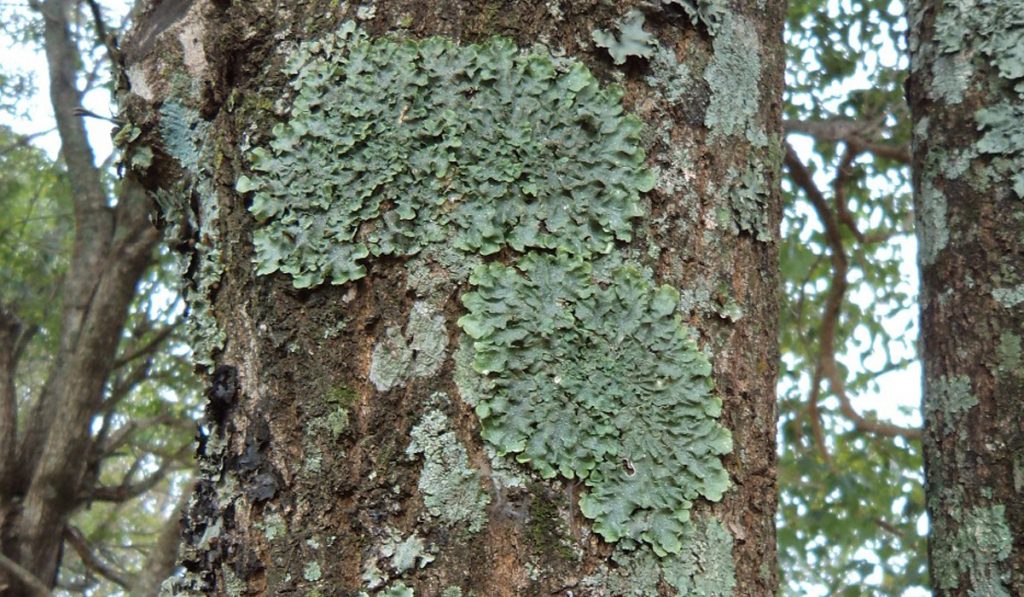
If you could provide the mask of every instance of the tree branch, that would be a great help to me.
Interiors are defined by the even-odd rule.
[[[822,379],[828,381],[830,391],[837,397],[840,403],[840,412],[853,423],[856,429],[882,436],[897,436],[912,440],[920,437],[920,429],[903,427],[863,417],[853,407],[845,388],[845,382],[836,361],[835,337],[847,287],[847,277],[848,265],[844,245],[837,220],[811,175],[792,147],[786,144],[785,164],[794,182],[803,189],[823,224],[832,264],[832,274],[819,332],[819,355],[812,382],[809,410],[812,415],[812,429],[814,429]],[[848,148],[839,172],[834,182],[837,203],[842,203],[845,196],[845,185],[849,172],[843,174],[843,166],[848,170],[856,155],[855,149]],[[823,449],[823,443],[819,443],[819,449]]]
[[[79,530],[71,525],[65,529],[64,539],[75,551],[86,568],[126,589],[130,588],[131,584],[127,577],[108,563],[103,561],[92,549],[87,540]]]
[[[31,595],[38,597],[51,597],[51,593],[46,585],[30,572],[0,552],[0,567],[6,570],[29,590]]]
[[[894,144],[874,135],[884,120],[881,118],[865,121],[838,118],[817,121],[795,120],[784,120],[784,130],[788,133],[804,134],[824,142],[844,142],[858,153],[863,151],[901,163],[909,165],[911,161],[911,155],[909,144]]]

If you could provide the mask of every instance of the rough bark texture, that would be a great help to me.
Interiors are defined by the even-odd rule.
[[[1024,421],[1024,381],[1021,357],[1021,336],[1024,329],[1024,147],[1024,68],[1019,49],[1024,46],[1024,7],[1015,0],[972,3],[932,0],[911,2],[911,76],[907,87],[914,120],[914,181],[922,282],[921,293],[924,387],[926,492],[931,526],[929,553],[931,581],[936,595],[1007,596],[1024,594]]]
[[[370,3],[168,2],[144,8],[124,49],[133,93],[128,110],[143,133],[136,143],[157,153],[145,176],[189,258],[190,296],[201,361],[211,366],[210,406],[199,452],[204,471],[185,521],[184,578],[176,580],[176,590],[236,594],[349,594],[412,590],[421,595],[668,594],[764,596],[775,591],[775,411],[779,133],[783,54],[781,45],[782,1],[701,3],[701,12],[675,3],[645,4],[642,31],[629,7],[600,2],[422,2],[409,0]],[[293,101],[284,65],[300,44],[332,33],[351,20],[373,40],[387,33],[412,40],[440,36],[466,46],[502,36],[536,54],[568,56],[589,68],[604,86],[616,80],[624,87],[624,109],[644,121],[641,143],[658,183],[640,198],[644,214],[632,222],[632,242],[616,242],[610,256],[586,255],[597,271],[609,258],[635,264],[646,289],[665,284],[679,290],[677,312],[713,365],[710,376],[723,403],[720,423],[732,433],[732,450],[723,459],[731,484],[719,502],[696,499],[677,554],[654,555],[655,540],[635,541],[633,550],[603,540],[579,510],[589,486],[558,476],[545,480],[531,467],[498,455],[483,439],[464,378],[472,344],[461,298],[481,284],[466,278],[475,263],[511,264],[524,257],[507,245],[487,256],[454,252],[449,243],[430,244],[412,256],[366,257],[366,273],[342,284],[296,289],[297,279],[285,274],[255,275],[252,213],[253,147],[267,147]]]

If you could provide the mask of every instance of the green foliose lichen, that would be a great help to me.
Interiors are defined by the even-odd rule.
[[[598,47],[605,48],[612,57],[615,64],[622,65],[631,56],[651,58],[658,47],[657,38],[642,28],[645,21],[644,14],[637,9],[633,9],[617,24],[618,34],[599,29],[592,33],[592,38]]]
[[[218,231],[219,203],[207,165],[212,149],[209,140],[210,124],[201,118],[200,113],[170,99],[160,109],[160,134],[166,152],[178,162],[189,178],[176,192],[162,191],[155,195],[168,226],[167,235],[176,243],[188,241],[186,237],[191,231],[202,230],[194,247],[196,268],[192,273],[185,292],[190,313],[186,321],[186,331],[191,340],[194,362],[208,368],[214,366],[214,353],[222,348],[226,339],[225,333],[218,325],[214,314],[212,296],[219,285],[223,269]],[[190,257],[186,255],[179,259],[178,266],[184,280],[192,267]],[[191,196],[194,192],[200,197],[198,213],[191,207]]]
[[[662,0],[663,4],[678,6],[686,13],[693,25],[700,23],[704,25],[710,35],[715,35],[718,31],[724,17],[728,10],[728,6],[726,0]]]
[[[1016,0],[945,0],[935,19],[935,38],[940,54],[951,54],[962,61],[977,56],[994,66],[999,77],[1006,82],[1007,89],[998,103],[979,110],[975,115],[978,126],[985,134],[977,145],[979,153],[993,156],[992,168],[1000,175],[1011,178],[1014,194],[1024,199],[1024,109],[1020,106],[1024,98],[1024,4]],[[943,85],[948,82],[937,70],[934,85]]]
[[[1013,538],[1005,517],[1005,508],[1002,504],[989,507],[978,507],[970,509],[964,514],[953,537],[935,544],[932,572],[936,586],[941,589],[954,589],[960,587],[961,579],[969,579],[968,597],[1012,597],[1008,587],[1009,573],[1001,564],[1011,555]]]
[[[427,550],[423,539],[415,535],[402,539],[400,533],[393,529],[389,529],[389,538],[381,545],[380,554],[389,561],[396,574],[400,575],[417,568],[424,568],[435,559]]]
[[[603,285],[594,281],[590,264],[575,257],[531,254],[523,257],[515,268],[495,263],[482,266],[470,278],[474,288],[462,298],[468,312],[458,323],[472,340],[473,370],[487,381],[488,393],[477,395],[476,411],[482,422],[482,436],[503,454],[513,454],[545,477],[581,478],[590,490],[579,500],[583,514],[595,521],[594,530],[608,541],[646,542],[659,554],[678,553],[692,503],[698,497],[718,501],[730,482],[719,457],[732,449],[730,433],[718,423],[722,401],[711,391],[711,366],[676,313],[680,294],[669,286],[653,287],[636,267],[622,267]]]
[[[254,239],[258,274],[281,272],[292,275],[295,286],[308,287],[327,281],[337,285],[366,275],[362,260],[371,255],[411,256],[434,242],[448,242],[463,251],[487,255],[509,246],[514,250],[555,249],[583,255],[609,252],[615,241],[630,240],[630,221],[640,215],[639,194],[654,187],[654,174],[644,167],[640,119],[623,113],[621,87],[602,87],[584,65],[570,61],[557,65],[549,56],[519,52],[512,42],[501,38],[463,46],[443,37],[416,40],[387,37],[372,39],[349,21],[334,34],[299,47],[283,71],[293,78],[288,119],[273,126],[271,141],[250,151],[250,174],[238,179],[236,190],[253,193],[251,211],[257,221]]]
[[[769,224],[770,216],[769,207],[770,189],[765,179],[763,170],[750,164],[740,175],[733,175],[734,180],[729,190],[729,198],[736,224],[739,230],[752,234],[758,241],[767,242],[772,240],[772,231]]]
[[[982,154],[993,156],[993,168],[1011,178],[1014,192],[1019,198],[1024,198],[1024,93],[1019,102],[1003,102],[992,107],[979,110],[975,115],[980,129],[985,132],[976,145],[978,151]]]
[[[424,461],[418,485],[428,512],[446,525],[477,533],[487,521],[486,507],[491,497],[481,489],[480,473],[470,466],[467,453],[456,434],[452,430],[447,416],[439,410],[430,410],[411,431],[412,440],[406,452],[410,456],[422,455]]]
[[[756,27],[750,20],[742,16],[729,13],[723,19],[721,29],[713,42],[713,57],[703,75],[711,90],[711,98],[705,114],[705,125],[710,129],[712,138],[737,135],[744,135],[751,144],[760,147],[766,146],[768,142],[766,132],[757,122],[758,110],[760,103],[761,47]]]

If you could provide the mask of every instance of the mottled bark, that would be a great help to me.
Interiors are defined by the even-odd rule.
[[[343,3],[195,2],[189,5],[163,3],[141,14],[125,49],[132,92],[130,114],[157,155],[144,179],[164,204],[164,218],[188,253],[193,324],[212,371],[199,481],[185,524],[184,578],[176,580],[177,590],[237,594],[350,594],[410,588],[422,595],[671,594],[764,596],[775,591],[775,419],[778,181],[781,160],[782,2],[712,3],[690,16],[677,4],[643,5],[642,31],[630,7],[598,2],[379,2],[358,6]],[[584,64],[606,86],[615,80],[624,86],[624,109],[642,119],[641,143],[658,182],[640,198],[643,215],[631,222],[632,238],[580,257],[598,280],[614,259],[635,265],[642,290],[666,283],[680,292],[675,310],[710,361],[714,392],[723,399],[721,422],[732,434],[732,450],[723,460],[731,485],[718,502],[696,498],[679,554],[654,555],[653,539],[638,540],[632,550],[603,539],[581,513],[579,501],[595,491],[581,481],[541,478],[538,469],[498,455],[481,437],[481,423],[470,404],[489,400],[470,391],[466,376],[492,381],[481,364],[472,372],[465,355],[486,330],[469,322],[461,299],[484,283],[466,278],[474,263],[523,264],[529,259],[509,241],[496,252],[456,249],[451,242],[427,243],[416,252],[364,258],[365,273],[348,263],[344,283],[333,285],[280,273],[255,274],[254,218],[247,208],[261,173],[253,147],[270,147],[295,100],[282,67],[298,45],[332,33],[349,20],[371,40],[387,33],[412,40],[440,36],[466,46],[500,35],[536,54],[566,56]],[[400,112],[394,124],[431,117]],[[582,294],[598,295],[614,282],[604,281]],[[377,219],[359,235],[390,224]],[[551,250],[537,250],[536,260],[553,259]],[[635,476],[632,462],[623,455],[622,469]],[[311,179],[306,191],[329,183]]]
[[[1024,383],[1020,342],[1024,327],[1024,223],[1024,80],[1020,52],[1024,39],[1024,6],[1015,0],[969,3],[935,0],[910,2],[911,36],[911,76],[907,87],[915,127],[913,155],[917,236],[920,244],[922,341],[924,372],[925,458],[927,503],[930,520],[929,553],[931,582],[937,596],[1007,596],[1024,594]]]

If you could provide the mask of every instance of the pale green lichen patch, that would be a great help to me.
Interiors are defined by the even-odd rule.
[[[734,561],[732,556],[733,538],[724,525],[716,519],[694,522],[684,540],[684,549],[679,553],[662,561],[663,572],[666,582],[678,591],[679,596],[722,597],[730,597],[736,585]]]
[[[1022,358],[1022,341],[1021,336],[1015,333],[1005,331],[1000,334],[1000,339],[996,349],[998,361],[997,365],[999,373],[1003,376],[1024,376],[1024,358]]]
[[[1011,177],[1015,194],[1024,199],[1024,93],[1019,101],[1014,103],[1004,102],[989,108],[979,110],[976,114],[977,123],[984,134],[977,144],[978,151],[983,154],[994,155],[993,166],[999,172]]]
[[[751,164],[738,176],[732,175],[735,179],[728,193],[737,227],[742,231],[752,234],[758,241],[767,242],[772,240],[772,232],[769,225],[770,214],[768,208],[771,191],[765,179],[763,170]]]
[[[381,545],[380,554],[390,562],[391,567],[397,575],[401,575],[411,570],[424,568],[436,558],[427,551],[423,538],[413,535],[403,540],[398,532],[393,529],[389,529],[389,538]]]
[[[639,194],[654,187],[654,174],[643,166],[645,154],[640,145],[641,121],[623,113],[621,87],[602,88],[583,64],[570,61],[558,66],[549,56],[520,52],[509,40],[499,39],[463,46],[442,37],[415,40],[387,37],[372,39],[349,22],[333,35],[301,46],[283,71],[294,78],[287,121],[275,124],[270,142],[249,152],[251,175],[240,177],[235,188],[254,195],[250,210],[258,222],[254,238],[258,274],[280,271],[292,275],[295,286],[308,287],[327,281],[338,285],[366,275],[362,260],[370,255],[413,255],[432,242],[449,242],[463,251],[490,255],[506,246],[516,250],[557,249],[583,255],[608,252],[615,241],[630,240],[630,220],[640,215]]]
[[[1024,95],[1024,25],[1024,5],[1017,0],[988,0],[980,3],[975,0],[946,0],[935,21],[935,37],[941,52],[952,54],[968,49],[977,52],[992,61],[1002,78],[1016,82],[1016,91]]]
[[[950,434],[958,430],[961,417],[978,404],[978,400],[972,391],[972,386],[970,378],[964,374],[951,377],[943,376],[932,382],[932,390],[929,394],[929,400],[925,402],[926,419],[932,421],[941,420],[941,432],[946,435]]]
[[[173,101],[167,101],[160,109],[160,134],[166,152],[179,163],[191,179],[173,192],[165,190],[156,193],[155,197],[169,226],[168,233],[173,242],[186,242],[187,230],[203,230],[194,247],[198,262],[186,292],[189,314],[186,323],[187,333],[191,340],[194,362],[210,369],[214,364],[214,353],[223,347],[227,336],[217,323],[213,308],[212,295],[218,286],[223,272],[217,222],[219,218],[219,201],[205,164],[209,159],[212,148],[209,142],[210,124],[202,118],[198,112]],[[184,278],[192,265],[187,255],[178,259],[178,266]],[[200,196],[198,213],[192,209],[190,196],[194,192]]]
[[[993,289],[991,293],[994,299],[1004,307],[1010,309],[1024,303],[1024,284],[1011,287],[1005,287]]]
[[[1000,565],[1011,555],[1013,540],[1005,518],[1005,508],[1002,504],[989,507],[979,507],[968,510],[960,521],[955,536],[948,540],[936,543],[933,558],[933,576],[937,587],[943,589],[954,589],[960,587],[961,579],[969,579],[968,597],[1012,597],[1008,587],[1009,573]]]
[[[930,265],[934,263],[940,253],[947,245],[949,241],[949,232],[947,224],[947,201],[943,192],[936,188],[931,179],[926,178],[922,184],[920,205],[921,209],[917,215],[922,225],[918,228],[920,241],[919,254],[919,261],[924,265]]]
[[[689,66],[684,62],[679,62],[673,50],[660,45],[651,57],[650,66],[650,74],[645,77],[645,82],[660,92],[662,98],[670,104],[678,104],[695,91],[695,84]]]
[[[470,279],[475,289],[462,297],[468,312],[458,323],[473,340],[473,370],[490,385],[487,393],[476,396],[476,411],[482,422],[482,436],[503,454],[514,454],[547,478],[558,476],[583,479],[590,491],[580,499],[581,511],[595,522],[593,529],[608,541],[648,542],[658,554],[678,553],[692,503],[698,497],[718,501],[730,482],[719,457],[732,449],[731,436],[717,421],[722,401],[711,391],[711,366],[675,312],[680,294],[669,286],[653,287],[634,266],[617,269],[608,284],[596,284],[589,264],[572,256],[524,255],[516,269],[497,263],[481,266]]]
[[[718,31],[728,8],[726,0],[662,0],[663,4],[679,6],[686,14],[694,26],[701,22],[711,36],[715,35]]]
[[[486,507],[491,497],[481,489],[480,473],[470,466],[467,452],[453,431],[446,415],[439,410],[432,410],[410,431],[412,440],[406,452],[410,456],[422,455],[424,461],[418,485],[428,512],[447,526],[467,529],[470,533],[479,531],[487,521]]]
[[[590,589],[601,589],[608,596],[630,596],[645,597],[658,594],[658,585],[661,580],[674,589],[679,597],[730,597],[733,593],[736,583],[732,550],[733,538],[723,524],[715,518],[704,521],[696,521],[688,526],[683,538],[685,543],[679,553],[658,558],[646,550],[626,551],[619,549],[614,552],[612,558],[615,565],[601,570],[581,581],[581,586]]]
[[[965,61],[978,55],[994,66],[1000,78],[1006,81],[1008,88],[1001,101],[977,112],[976,120],[984,135],[977,145],[979,153],[994,156],[992,166],[998,174],[1012,178],[1014,193],[1024,199],[1024,109],[1020,106],[1024,97],[1024,4],[1016,0],[991,0],[979,3],[972,0],[945,0],[935,20],[935,37],[940,53],[955,55],[953,59]],[[936,71],[934,85],[940,93],[940,87],[948,85],[948,77],[941,77],[942,72]],[[935,62],[940,65],[941,56]]]
[[[761,47],[756,28],[750,20],[742,16],[729,13],[723,18],[721,28],[713,43],[713,57],[703,75],[711,90],[711,97],[705,116],[705,124],[710,130],[713,137],[744,135],[751,144],[761,147],[767,145],[767,134],[756,122],[760,101]]]
[[[948,104],[958,104],[962,102],[973,73],[973,67],[969,59],[962,54],[936,56],[932,66],[932,78],[929,96],[934,100],[941,100]]]
[[[658,47],[657,39],[650,33],[643,29],[645,18],[643,13],[636,9],[632,9],[617,25],[617,33],[598,29],[592,33],[592,38],[597,46],[605,48],[612,57],[615,64],[622,66],[630,56],[646,58],[651,58]]]
[[[396,327],[390,327],[385,330],[384,338],[376,345],[372,354],[369,378],[378,391],[384,392],[400,385],[409,379],[433,375],[440,367],[444,360],[448,341],[448,336],[444,317],[435,307],[424,301],[417,301],[412,307],[404,332]]]
[[[321,579],[322,575],[322,571],[320,565],[314,561],[307,562],[303,568],[303,577],[306,581],[315,582]]]

